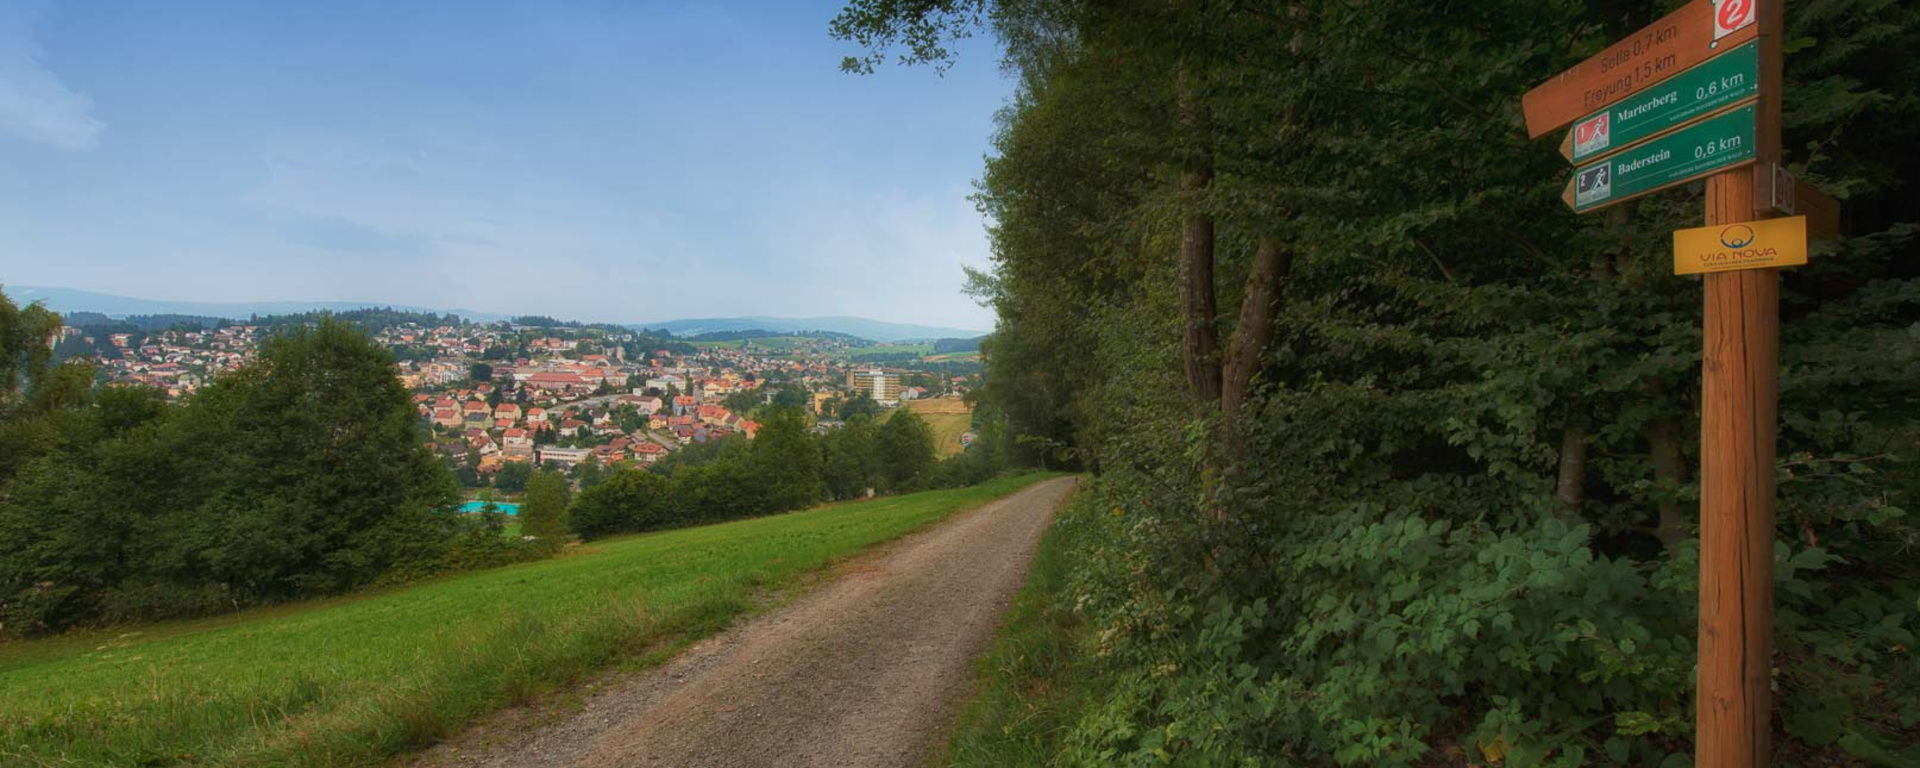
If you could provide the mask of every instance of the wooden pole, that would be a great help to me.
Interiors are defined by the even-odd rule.
[[[1701,558],[1696,707],[1696,765],[1700,768],[1764,768],[1770,760],[1773,605],[1772,557],[1775,520],[1779,278],[1778,269],[1756,269],[1705,274],[1705,302],[1701,447]],[[1756,199],[1760,174],[1770,174],[1780,155],[1782,0],[1761,0],[1757,21],[1761,43],[1761,91],[1756,130],[1757,162],[1751,167],[1718,174],[1707,180],[1706,224],[1727,224],[1772,216],[1768,199]]]

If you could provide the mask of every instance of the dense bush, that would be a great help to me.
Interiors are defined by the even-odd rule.
[[[0,626],[17,635],[90,622],[162,618],[351,590],[396,572],[434,571],[465,536],[480,534],[446,510],[457,500],[452,478],[421,444],[410,396],[393,375],[393,359],[363,333],[343,323],[326,320],[269,339],[253,366],[219,379],[176,406],[166,406],[150,391],[92,387],[92,372],[77,362],[30,372],[1,403],[8,461],[0,474]]]
[[[902,408],[893,413],[878,429],[875,437],[877,454],[880,460],[880,474],[886,490],[901,492],[915,490],[926,478],[935,463],[934,439],[932,429],[925,419],[908,409]]]
[[[534,537],[544,548],[555,549],[565,542],[571,530],[567,515],[572,496],[571,486],[565,476],[557,471],[549,469],[535,473],[528,482],[526,494],[522,501],[519,514],[523,535]]]
[[[931,431],[923,419],[903,410],[890,415],[886,424],[877,426],[867,416],[856,416],[843,426],[816,435],[804,412],[792,407],[771,407],[752,440],[737,435],[690,446],[656,465],[650,472],[617,471],[581,492],[568,513],[574,530],[587,540],[612,534],[708,523],[799,509],[827,500],[861,498],[867,491],[898,492],[917,489],[935,482],[935,462]]]
[[[648,530],[667,527],[680,521],[673,514],[674,506],[668,492],[668,480],[641,470],[615,470],[577,495],[567,513],[572,530],[583,539],[589,540],[617,533]]]
[[[830,498],[851,499],[862,497],[868,490],[882,487],[876,426],[868,415],[858,414],[847,420],[842,426],[823,435],[821,441],[823,480]]]

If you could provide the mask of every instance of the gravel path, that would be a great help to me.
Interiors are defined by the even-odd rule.
[[[614,768],[628,766],[916,766],[948,728],[971,678],[971,660],[988,643],[1009,600],[1022,584],[1036,543],[1076,480],[1063,478],[1040,483],[849,562],[830,581],[792,602],[708,639],[653,670],[602,680],[577,713],[531,728],[529,712],[511,710],[422,755],[417,766]]]

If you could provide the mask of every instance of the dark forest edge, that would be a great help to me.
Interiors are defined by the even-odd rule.
[[[1669,11],[1673,2],[1352,2],[1100,4],[1075,0],[853,0],[832,29],[868,51],[845,68],[950,63],[962,35],[992,33],[1017,84],[975,198],[990,222],[995,262],[970,288],[998,312],[981,409],[1007,420],[1023,461],[1049,460],[1095,471],[1062,556],[1074,567],[1051,583],[1052,610],[1027,613],[1079,626],[1055,647],[1076,684],[1100,694],[1051,704],[1045,747],[1013,752],[1047,765],[1686,765],[1693,747],[1701,311],[1699,281],[1671,274],[1670,231],[1699,224],[1701,184],[1576,218],[1558,198],[1568,169],[1549,141],[1528,141],[1517,108],[1525,90]],[[1787,6],[1786,163],[1845,204],[1844,237],[1783,278],[1774,736],[1780,764],[1910,765],[1920,761],[1920,667],[1914,656],[1920,601],[1920,532],[1908,511],[1920,486],[1920,253],[1916,253],[1920,119],[1920,5],[1808,0]],[[1002,672],[1044,691],[1048,671],[1015,665]]]

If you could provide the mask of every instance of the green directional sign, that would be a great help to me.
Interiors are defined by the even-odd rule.
[[[1756,97],[1758,92],[1759,44],[1756,40],[1686,70],[1575,122],[1561,146],[1562,154],[1577,163],[1614,153],[1660,133],[1744,100]]]
[[[1751,161],[1756,157],[1756,106],[1748,104],[1699,121],[1593,163],[1577,167],[1562,198],[1577,212],[1590,211]]]

